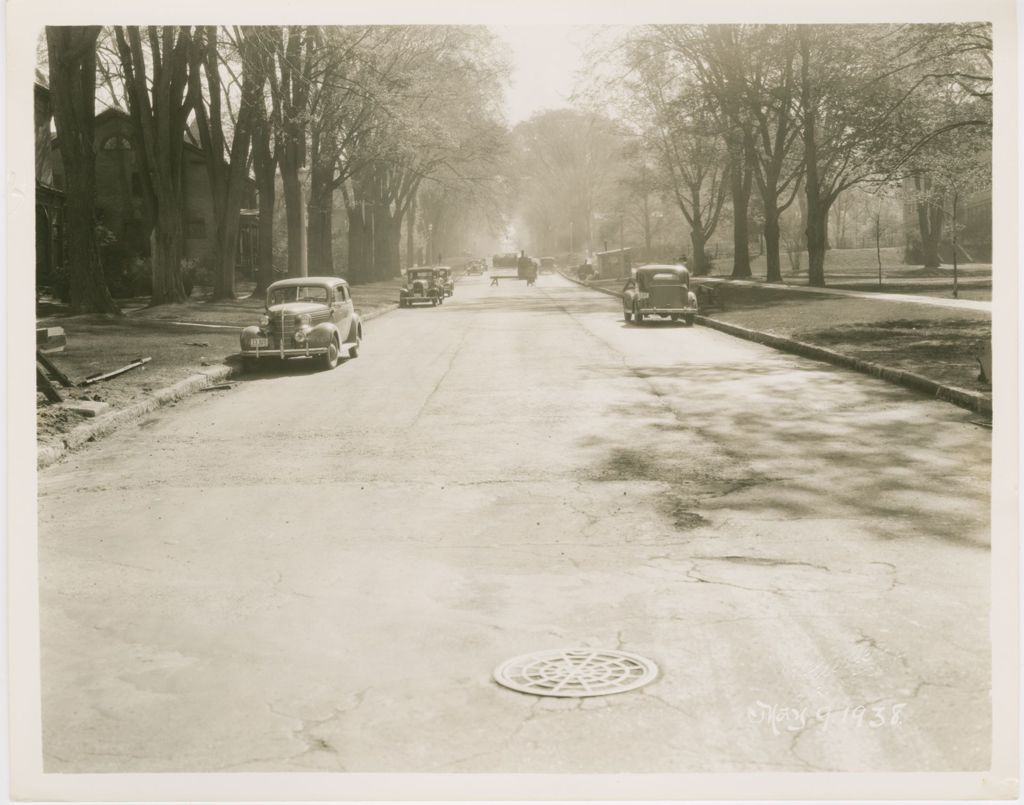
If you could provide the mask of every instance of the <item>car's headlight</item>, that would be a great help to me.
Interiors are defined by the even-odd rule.
[[[264,327],[269,325],[269,316],[265,314],[260,316],[259,321],[259,325]]]
[[[296,321],[299,326],[309,326],[311,319],[309,314],[301,314],[296,317]]]
[[[294,340],[298,343],[303,343],[306,339],[306,332],[303,330],[297,330],[294,335]]]

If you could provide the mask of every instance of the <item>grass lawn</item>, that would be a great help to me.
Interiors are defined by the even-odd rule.
[[[721,288],[724,310],[711,313],[714,318],[756,330],[789,337],[887,366],[917,373],[941,383],[983,393],[990,393],[990,387],[978,381],[979,368],[977,358],[991,337],[991,315],[985,311],[956,310],[885,300],[882,294],[876,300],[805,294],[771,288],[726,286]]]
[[[40,305],[39,326],[63,326],[69,340],[64,351],[48,356],[76,385],[90,375],[116,369],[142,357],[152,358],[144,366],[89,386],[60,390],[65,399],[85,399],[106,402],[114,409],[131,405],[152,392],[186,378],[206,365],[218,365],[239,350],[239,328],[256,322],[265,305],[262,298],[242,297],[235,300],[213,301],[198,288],[186,303],[146,308],[146,299],[118,300],[127,314],[121,317],[61,315],[61,308],[50,303]],[[82,422],[82,417],[57,405],[50,405],[38,394],[37,417],[37,439],[43,441],[57,437]],[[364,315],[393,306],[397,301],[399,280],[352,287],[352,292],[357,310]],[[224,325],[219,328],[200,325]]]

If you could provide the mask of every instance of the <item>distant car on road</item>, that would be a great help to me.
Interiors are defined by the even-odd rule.
[[[241,354],[246,371],[255,371],[264,359],[305,357],[319,359],[324,369],[333,369],[343,353],[355,359],[363,336],[362,322],[354,307],[349,286],[345,280],[335,277],[304,277],[280,280],[271,284],[267,291],[266,309],[258,324],[245,327],[240,334]]]
[[[399,303],[400,307],[409,307],[419,303],[428,303],[435,306],[443,302],[443,291],[440,284],[440,275],[436,268],[426,268],[411,268],[406,271],[405,283],[401,289]]]
[[[555,258],[551,257],[542,257],[540,260],[540,272],[544,274],[549,274],[554,273],[556,266]]]
[[[688,270],[684,266],[652,264],[635,268],[624,286],[622,296],[624,320],[628,323],[632,321],[639,325],[643,323],[645,316],[658,316],[676,321],[682,318],[686,326],[692,326],[698,308],[695,294],[690,291]]]
[[[482,262],[478,260],[474,260],[467,264],[466,271],[466,275],[479,275],[483,273],[483,266]]]
[[[435,268],[439,274],[439,282],[444,296],[449,297],[453,296],[454,290],[454,279],[451,268],[447,266],[439,266]]]

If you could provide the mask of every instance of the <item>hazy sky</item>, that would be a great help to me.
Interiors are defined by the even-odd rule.
[[[512,83],[507,92],[506,114],[512,126],[540,110],[568,106],[576,78],[575,74],[583,65],[583,50],[597,26],[543,25],[525,25],[521,26],[491,26],[491,30],[508,43],[513,66]]]

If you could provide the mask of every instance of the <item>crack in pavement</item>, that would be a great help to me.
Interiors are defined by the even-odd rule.
[[[306,749],[299,753],[288,756],[284,760],[293,761],[306,755],[321,752],[332,754],[338,771],[347,771],[342,763],[339,749],[320,736],[313,734],[315,730],[343,716],[354,712],[363,706],[367,695],[372,688],[369,687],[356,692],[352,697],[354,703],[347,707],[333,706],[331,714],[319,719],[303,718],[276,710],[272,704],[267,703],[266,707],[273,715],[298,722],[299,726],[291,731],[293,737],[306,745]],[[247,760],[231,765],[236,766],[252,762]]]
[[[433,387],[427,395],[423,403],[410,423],[410,427],[414,427],[417,424],[433,397],[437,392],[444,381],[450,373],[459,354],[462,350],[470,331],[469,326],[464,330],[455,348],[451,353],[449,357],[448,365]]]
[[[804,566],[828,572],[832,572],[831,568],[825,565],[802,561],[779,559],[767,557],[758,557],[735,555],[712,556],[702,555],[696,555],[690,558],[697,560],[722,561],[771,567],[794,566]]]

